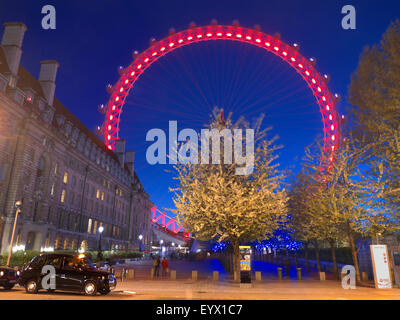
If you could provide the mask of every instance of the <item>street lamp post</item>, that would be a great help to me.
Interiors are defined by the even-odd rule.
[[[22,203],[22,201],[16,201],[15,203],[16,211],[14,223],[13,228],[10,245],[8,257],[7,262],[7,266],[9,266],[12,253],[13,242],[14,240],[15,231],[18,219],[18,216],[21,211]]]
[[[99,234],[99,241],[98,256],[99,260],[103,259],[102,258],[102,249],[101,240],[102,234],[104,230],[104,227],[102,226],[100,226],[98,230]]]
[[[141,233],[138,238],[140,241],[140,245],[139,250],[141,253],[142,249],[142,242],[143,236]]]

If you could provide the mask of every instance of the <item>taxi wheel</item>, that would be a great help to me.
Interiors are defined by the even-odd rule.
[[[109,290],[106,289],[102,291],[101,290],[101,295],[108,295],[109,294],[111,290],[107,289]]]
[[[11,290],[14,286],[14,284],[10,284],[8,285],[4,285],[4,289],[7,290]]]
[[[97,291],[97,287],[95,283],[93,281],[89,281],[85,284],[84,289],[84,293],[87,295],[96,295]]]
[[[38,284],[36,280],[32,279],[26,283],[25,288],[27,293],[34,294],[38,292]]]

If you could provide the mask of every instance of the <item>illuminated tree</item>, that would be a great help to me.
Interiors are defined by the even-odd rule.
[[[181,164],[176,166],[178,185],[177,189],[171,189],[174,193],[175,212],[193,234],[200,240],[206,240],[229,241],[233,248],[234,271],[239,271],[239,247],[240,243],[252,241],[260,241],[272,235],[286,216],[286,193],[282,186],[283,176],[278,169],[278,164],[272,163],[278,158],[274,153],[278,147],[274,145],[275,139],[267,140],[266,135],[269,129],[260,130],[262,118],[254,125],[255,130],[254,171],[247,175],[237,175],[236,170],[239,165],[235,161],[231,164],[206,164]],[[209,128],[223,129],[248,128],[248,124],[242,119],[233,125],[230,119],[231,115],[224,121],[222,111],[219,116],[214,111],[214,118]]]
[[[371,47],[366,47],[361,56],[357,70],[352,76],[349,94],[352,106],[350,124],[352,132],[359,144],[372,144],[369,152],[375,160],[369,164],[370,174],[377,178],[381,173],[385,187],[383,194],[387,202],[386,207],[388,211],[398,210],[400,203],[400,84],[400,21],[398,20],[392,23],[384,34],[380,43]]]

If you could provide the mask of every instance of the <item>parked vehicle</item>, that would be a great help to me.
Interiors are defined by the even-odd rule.
[[[8,290],[12,289],[17,282],[20,274],[20,271],[15,270],[11,268],[3,266],[0,266],[0,286],[4,287],[7,291]]]
[[[73,291],[82,292],[87,295],[96,295],[96,293],[107,294],[116,287],[116,279],[112,273],[102,270],[96,269],[95,265],[86,257],[82,254],[77,256],[76,255],[53,253],[43,253],[33,258],[29,264],[22,270],[18,283],[25,288],[27,293],[36,293],[43,288],[42,281],[47,273],[42,271],[44,266],[52,266],[55,270],[55,289],[48,289],[49,293],[56,290],[67,291]]]

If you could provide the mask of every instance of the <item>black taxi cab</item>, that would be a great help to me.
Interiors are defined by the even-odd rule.
[[[45,289],[50,292],[54,292],[55,290],[80,292],[88,295],[107,294],[116,287],[116,279],[112,273],[102,270],[97,269],[93,263],[83,254],[75,255],[56,253],[43,253],[33,258],[29,264],[23,268],[19,279],[18,284],[25,287],[27,293],[36,293],[41,289]],[[54,287],[49,287],[47,284],[49,266],[54,271],[55,283]]]
[[[9,290],[11,290],[17,282],[20,274],[20,271],[7,267],[4,266],[0,266],[0,286],[4,287],[4,289]]]

